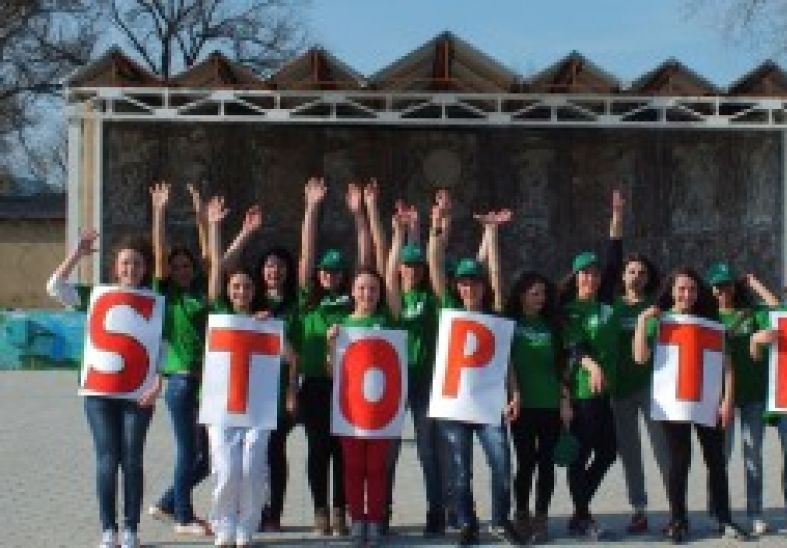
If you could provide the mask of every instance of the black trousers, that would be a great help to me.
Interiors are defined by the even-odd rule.
[[[282,516],[288,473],[286,450],[286,444],[287,436],[292,428],[292,421],[290,417],[286,416],[279,420],[276,430],[271,432],[268,445],[268,460],[270,484],[270,503],[268,507],[263,509],[263,516],[278,523]]]
[[[691,457],[691,434],[692,424],[685,422],[662,422],[669,453],[669,465],[667,490],[672,522],[686,522],[688,518],[686,501],[687,495],[687,486]],[[726,462],[724,450],[724,430],[720,428],[694,425],[708,472],[708,482],[711,492],[711,499],[715,507],[710,509],[721,523],[728,523],[731,519]]]
[[[568,467],[568,482],[574,508],[575,515],[580,518],[590,518],[590,502],[607,472],[615,461],[617,449],[614,422],[610,401],[606,395],[587,399],[578,399],[573,401],[573,418],[570,428],[571,433],[576,437],[579,443],[579,451],[577,459]]]
[[[338,437],[330,435],[332,380],[328,378],[308,377],[303,380],[299,394],[299,411],[305,428],[307,440],[307,477],[315,509],[326,509],[328,505],[328,481],[329,465],[332,469],[333,494],[332,499],[333,507],[342,509],[345,505],[342,454]]]
[[[530,495],[536,469],[538,473],[536,481],[535,512],[539,514],[547,514],[555,486],[555,475],[553,457],[553,451],[561,431],[561,421],[558,409],[521,408],[518,419],[511,424],[511,432],[515,451],[517,466],[514,482],[514,492],[517,511],[525,513],[529,511]]]

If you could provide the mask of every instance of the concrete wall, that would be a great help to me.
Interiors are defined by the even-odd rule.
[[[64,257],[65,223],[61,220],[14,220],[2,219],[0,223],[0,255],[3,264],[0,288],[0,308],[54,308],[60,306],[46,295],[45,286],[47,279]]]
[[[713,260],[728,259],[738,268],[756,271],[772,285],[781,283],[782,241],[782,134],[773,132],[529,129],[440,130],[298,127],[231,124],[179,125],[117,123],[107,124],[104,145],[104,234],[110,241],[126,231],[148,231],[150,219],[148,183],[162,177],[176,184],[170,219],[170,240],[195,242],[190,205],[184,184],[188,181],[201,182],[204,194],[224,193],[233,211],[226,230],[225,241],[238,229],[243,210],[255,201],[264,204],[265,226],[254,249],[274,241],[297,249],[303,205],[302,186],[309,174],[325,174],[331,188],[321,221],[321,245],[353,246],[352,227],[343,204],[343,185],[350,179],[377,176],[384,186],[382,205],[386,213],[397,196],[417,203],[426,223],[429,191],[436,183],[451,187],[457,200],[453,255],[465,254],[477,246],[479,231],[470,217],[473,211],[505,206],[515,209],[515,222],[501,236],[507,272],[527,266],[554,276],[565,272],[575,251],[600,247],[607,232],[610,190],[620,186],[627,196],[626,249],[645,252],[664,270],[683,262],[703,269]]]

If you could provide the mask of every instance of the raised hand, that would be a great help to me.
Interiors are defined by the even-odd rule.
[[[224,207],[224,198],[219,196],[215,196],[207,203],[207,218],[209,223],[220,223],[226,217],[229,212],[230,211]]]
[[[315,206],[320,204],[325,198],[327,191],[327,187],[323,178],[312,177],[307,182],[305,189],[305,199],[307,206]]]
[[[379,186],[378,182],[376,178],[371,178],[369,183],[363,187],[363,198],[368,210],[376,206],[377,200],[379,196]]]
[[[625,205],[625,199],[622,193],[619,189],[614,189],[612,193],[612,216],[622,216]]]
[[[256,204],[249,208],[246,212],[242,226],[241,231],[248,234],[257,230],[262,225],[262,211],[259,205]]]
[[[451,212],[452,206],[452,201],[450,193],[448,190],[443,188],[438,190],[435,195],[435,203],[441,210],[447,214]]]
[[[162,210],[167,206],[169,198],[170,185],[163,181],[154,184],[150,188],[151,202],[153,209]]]
[[[202,200],[200,192],[194,184],[188,183],[186,187],[192,200],[193,209],[197,213],[198,217],[204,214],[204,204]]]
[[[363,205],[363,193],[361,185],[353,182],[348,184],[346,196],[346,202],[349,209],[353,214],[357,214],[361,213]]]
[[[77,244],[77,252],[79,256],[87,256],[96,252],[95,242],[98,237],[98,232],[94,229],[86,229],[81,232]]]

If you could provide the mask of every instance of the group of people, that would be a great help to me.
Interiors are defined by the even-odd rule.
[[[102,547],[136,547],[142,502],[143,446],[153,407],[166,378],[165,402],[170,414],[175,446],[173,482],[147,511],[155,518],[173,520],[176,534],[215,535],[216,546],[249,546],[256,531],[280,531],[287,476],[286,439],[295,424],[303,424],[307,441],[307,477],[314,507],[314,528],[319,535],[349,535],[354,544],[375,546],[384,540],[395,504],[392,489],[401,440],[336,436],[331,433],[332,377],[336,338],[344,327],[393,328],[407,330],[407,402],[414,425],[417,456],[423,472],[426,502],[424,536],[441,536],[454,527],[461,545],[478,543],[480,530],[472,490],[472,436],[478,436],[490,469],[492,502],[489,532],[510,544],[546,542],[556,464],[566,465],[573,512],[567,527],[569,534],[597,539],[603,531],[591,512],[593,498],[617,456],[621,458],[632,516],[626,532],[634,535],[649,530],[640,427],[643,417],[669,502],[670,518],[663,532],[676,543],[688,536],[687,493],[692,423],[650,420],[652,354],[659,317],[684,313],[722,322],[726,328],[724,387],[716,427],[694,425],[709,474],[709,507],[723,535],[740,538],[769,531],[762,513],[763,470],[762,455],[767,374],[764,350],[777,338],[767,312],[780,302],[753,274],[738,278],[726,263],[716,263],[703,277],[690,267],[678,267],[662,280],[650,260],[642,254],[622,254],[624,197],[614,192],[605,261],[589,250],[575,255],[568,277],[556,283],[534,269],[520,273],[504,296],[498,232],[513,217],[509,209],[476,215],[483,232],[477,255],[447,260],[453,208],[449,191],[436,190],[430,212],[427,243],[422,247],[418,210],[399,200],[392,215],[390,244],[378,206],[378,182],[347,185],[346,203],[356,228],[357,246],[354,269],[339,248],[317,253],[318,217],[328,189],[321,178],[307,181],[299,262],[284,247],[269,247],[251,269],[241,259],[264,219],[259,205],[247,210],[240,232],[223,253],[220,228],[228,212],[220,196],[204,201],[191,186],[200,244],[199,256],[185,247],[167,245],[165,233],[170,186],[162,182],[151,187],[152,239],[121,239],[111,257],[112,282],[123,288],[150,288],[165,297],[162,357],[155,383],[135,401],[101,396],[84,396],[84,406],[94,443]],[[275,430],[197,424],[207,316],[212,312],[283,320],[285,332],[279,391],[279,419]],[[428,411],[441,309],[501,315],[515,322],[503,411],[496,425],[430,418]],[[78,261],[96,251],[97,232],[88,229],[48,282],[47,291],[67,306],[86,309],[91,288],[67,282]],[[727,474],[736,414],[740,420],[745,464],[747,528],[732,522]],[[214,483],[210,521],[199,520],[192,505],[192,490],[212,473]],[[123,524],[119,532],[116,511],[117,470],[123,471]],[[787,459],[787,415],[767,418],[777,426]],[[510,437],[514,447],[513,512]]]

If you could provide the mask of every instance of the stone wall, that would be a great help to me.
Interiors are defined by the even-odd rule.
[[[110,241],[126,231],[149,231],[150,213],[148,186],[153,179],[166,178],[176,186],[169,221],[170,241],[196,242],[185,182],[197,181],[205,194],[224,193],[233,211],[224,236],[227,242],[238,228],[243,210],[255,201],[264,204],[265,226],[253,248],[257,250],[274,241],[297,251],[303,206],[302,185],[310,174],[324,174],[331,188],[320,224],[320,246],[353,247],[352,226],[343,203],[343,184],[354,178],[378,177],[384,186],[382,202],[386,213],[397,196],[418,204],[426,224],[429,191],[438,183],[453,189],[456,205],[455,237],[450,249],[453,255],[465,254],[476,248],[480,232],[472,220],[472,212],[505,205],[515,210],[515,221],[501,236],[506,270],[512,272],[527,266],[554,276],[565,273],[575,252],[587,248],[600,249],[607,230],[611,189],[620,187],[627,197],[624,249],[645,252],[664,270],[684,262],[703,270],[712,260],[729,259],[739,270],[754,270],[772,285],[781,283],[782,209],[782,150],[780,133],[661,130],[479,129],[443,129],[355,128],[228,124],[136,124],[120,122],[106,125],[104,169],[104,234]]]

